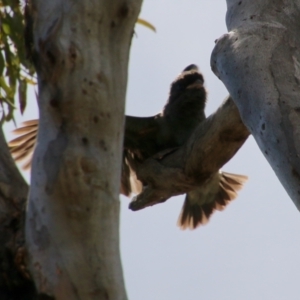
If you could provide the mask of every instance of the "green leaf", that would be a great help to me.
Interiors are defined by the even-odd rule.
[[[11,93],[11,88],[7,85],[3,76],[1,76],[0,79],[0,87],[5,91],[6,95],[12,94]]]
[[[26,80],[19,80],[19,86],[18,90],[19,98],[19,102],[21,113],[22,115],[26,107],[26,99],[27,87]]]
[[[38,83],[36,81],[27,77],[22,77],[22,79],[24,79],[26,83],[33,85],[36,85]]]
[[[136,23],[142,25],[155,32],[156,32],[156,28],[150,23],[147,21],[143,19],[139,18]]]
[[[0,75],[3,73],[5,65],[5,61],[4,60],[2,51],[0,51]]]
[[[34,68],[31,62],[27,60],[26,55],[24,41],[24,29],[25,25],[23,11],[22,7],[19,0],[0,0],[0,72],[0,115],[1,113],[0,119],[7,121],[13,119],[13,114],[15,110],[14,102],[17,93],[21,111],[22,113],[26,107],[27,87],[28,84],[36,84],[33,76],[35,72]]]
[[[9,24],[2,22],[2,27],[3,31],[6,35],[10,35],[11,34],[11,30]]]

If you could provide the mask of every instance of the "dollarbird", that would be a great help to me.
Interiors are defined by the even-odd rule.
[[[136,173],[139,166],[147,159],[158,153],[168,152],[181,146],[188,140],[198,125],[206,119],[205,112],[204,113],[207,97],[207,93],[205,88],[203,75],[199,71],[197,66],[193,64],[185,68],[176,79],[172,82],[167,102],[160,113],[154,116],[148,117],[140,117],[126,116],[123,152],[121,180],[121,194],[129,196],[133,193],[140,193],[142,190],[142,183],[138,180]],[[242,188],[247,176],[228,173],[219,170],[209,181],[190,191],[186,195],[183,207],[178,220],[178,226],[183,229],[194,229],[203,224],[207,223],[210,217],[215,210],[223,210],[228,203],[237,197],[237,192]],[[24,122],[24,126],[13,131],[20,136],[10,142],[9,145],[12,155],[17,162],[28,158],[23,167],[28,169],[31,164],[31,157],[35,146],[38,127],[38,120],[33,120]]]

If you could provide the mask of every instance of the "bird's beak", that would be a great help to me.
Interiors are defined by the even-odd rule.
[[[187,85],[187,89],[192,89],[196,88],[194,89],[199,89],[203,88],[203,81],[199,79],[196,80],[196,81],[188,86]]]

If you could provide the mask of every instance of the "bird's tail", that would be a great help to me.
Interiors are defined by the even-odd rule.
[[[16,162],[23,162],[22,168],[25,170],[31,168],[32,156],[33,152],[35,148],[36,141],[38,128],[38,120],[31,120],[24,122],[22,127],[18,128],[13,131],[14,135],[15,134],[19,136],[8,143],[11,153],[13,157]]]
[[[215,210],[223,210],[229,202],[236,198],[238,194],[237,192],[241,189],[248,178],[247,176],[228,173],[226,172],[219,172],[208,182],[204,185],[187,193],[183,207],[178,220],[178,226],[182,229],[194,229],[201,225],[203,225],[207,223],[210,217]]]

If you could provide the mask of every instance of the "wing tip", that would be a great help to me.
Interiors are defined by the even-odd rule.
[[[11,154],[16,162],[20,162],[25,161],[22,166],[22,170],[26,170],[30,169],[32,160],[32,155],[35,147],[36,139],[38,128],[38,120],[29,120],[22,123],[23,126],[18,128],[13,131],[14,135],[15,134],[19,136],[8,142],[8,144]]]

